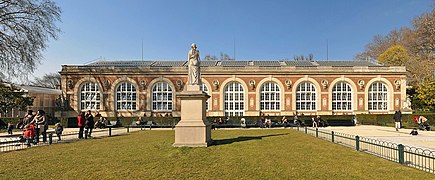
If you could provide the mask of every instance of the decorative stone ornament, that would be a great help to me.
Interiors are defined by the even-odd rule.
[[[285,84],[287,87],[287,89],[291,89],[292,85],[292,81],[290,80],[285,80]]]
[[[140,81],[140,87],[141,85],[142,89],[146,89],[147,83],[147,81],[143,80]]]
[[[322,80],[321,83],[324,89],[327,89],[329,82],[326,80]]]
[[[111,84],[110,80],[106,79],[105,81],[104,79],[104,85],[106,88],[107,89],[111,88],[110,87],[110,83]]]
[[[394,82],[394,83],[396,90],[399,90],[400,88],[400,84],[401,84],[400,80],[396,79]]]
[[[217,80],[215,80],[211,83],[213,84],[214,90],[218,90],[219,88],[219,81]]]
[[[176,83],[177,88],[180,90],[184,89],[183,88],[183,81],[181,80],[177,80]]]
[[[358,84],[360,88],[361,91],[363,89],[365,84],[364,80],[358,80]]]
[[[251,88],[252,91],[253,89],[254,91],[256,84],[255,80],[251,80],[250,79],[249,84]]]
[[[74,85],[73,80],[69,79],[67,82],[68,87],[69,89],[73,89],[74,87]]]

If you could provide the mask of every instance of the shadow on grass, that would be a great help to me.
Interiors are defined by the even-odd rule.
[[[267,137],[280,136],[290,134],[288,133],[282,133],[280,134],[273,134],[261,136],[240,136],[236,138],[225,139],[213,140],[212,144],[210,145],[214,146],[219,145],[231,144],[235,142],[240,142],[254,140],[260,140],[265,137]]]

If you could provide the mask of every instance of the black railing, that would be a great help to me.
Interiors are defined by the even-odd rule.
[[[398,144],[390,142],[347,134],[322,129],[307,127],[291,127],[292,129],[296,129],[299,131],[334,143],[341,144],[348,147],[353,148],[358,151],[364,152],[370,154],[392,161],[408,166],[416,168],[431,173],[435,173],[435,151],[416,147],[407,146],[402,144]]]

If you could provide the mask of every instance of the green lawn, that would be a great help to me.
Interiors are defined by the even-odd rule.
[[[307,135],[290,129],[275,129],[271,130],[224,130],[212,131],[212,136],[218,144],[207,148],[175,148],[171,146],[174,140],[174,131],[143,131],[121,136],[87,140],[70,143],[60,144],[0,154],[0,179],[107,179],[228,179],[433,179],[434,175],[388,161]]]

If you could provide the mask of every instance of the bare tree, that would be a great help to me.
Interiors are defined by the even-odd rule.
[[[50,74],[46,74],[41,78],[37,77],[31,84],[35,86],[37,86],[51,88],[55,89],[56,88],[60,85],[60,78],[61,80],[60,74],[56,73],[48,73]]]
[[[57,39],[60,29],[56,26],[56,22],[60,21],[61,10],[54,1],[50,0],[0,0],[0,72],[8,79],[14,77],[23,79],[27,79],[29,73],[33,73],[42,58],[42,51],[47,48],[47,43],[50,38]]]
[[[314,57],[312,53],[311,52],[308,56],[302,55],[298,56],[294,56],[293,60],[294,59],[296,61],[309,61],[314,60]]]
[[[218,59],[215,55],[210,56],[212,55],[208,54],[204,57],[204,60],[213,60],[226,61],[235,60],[234,58],[230,58],[232,57],[227,54],[222,52],[220,52],[220,55]]]

